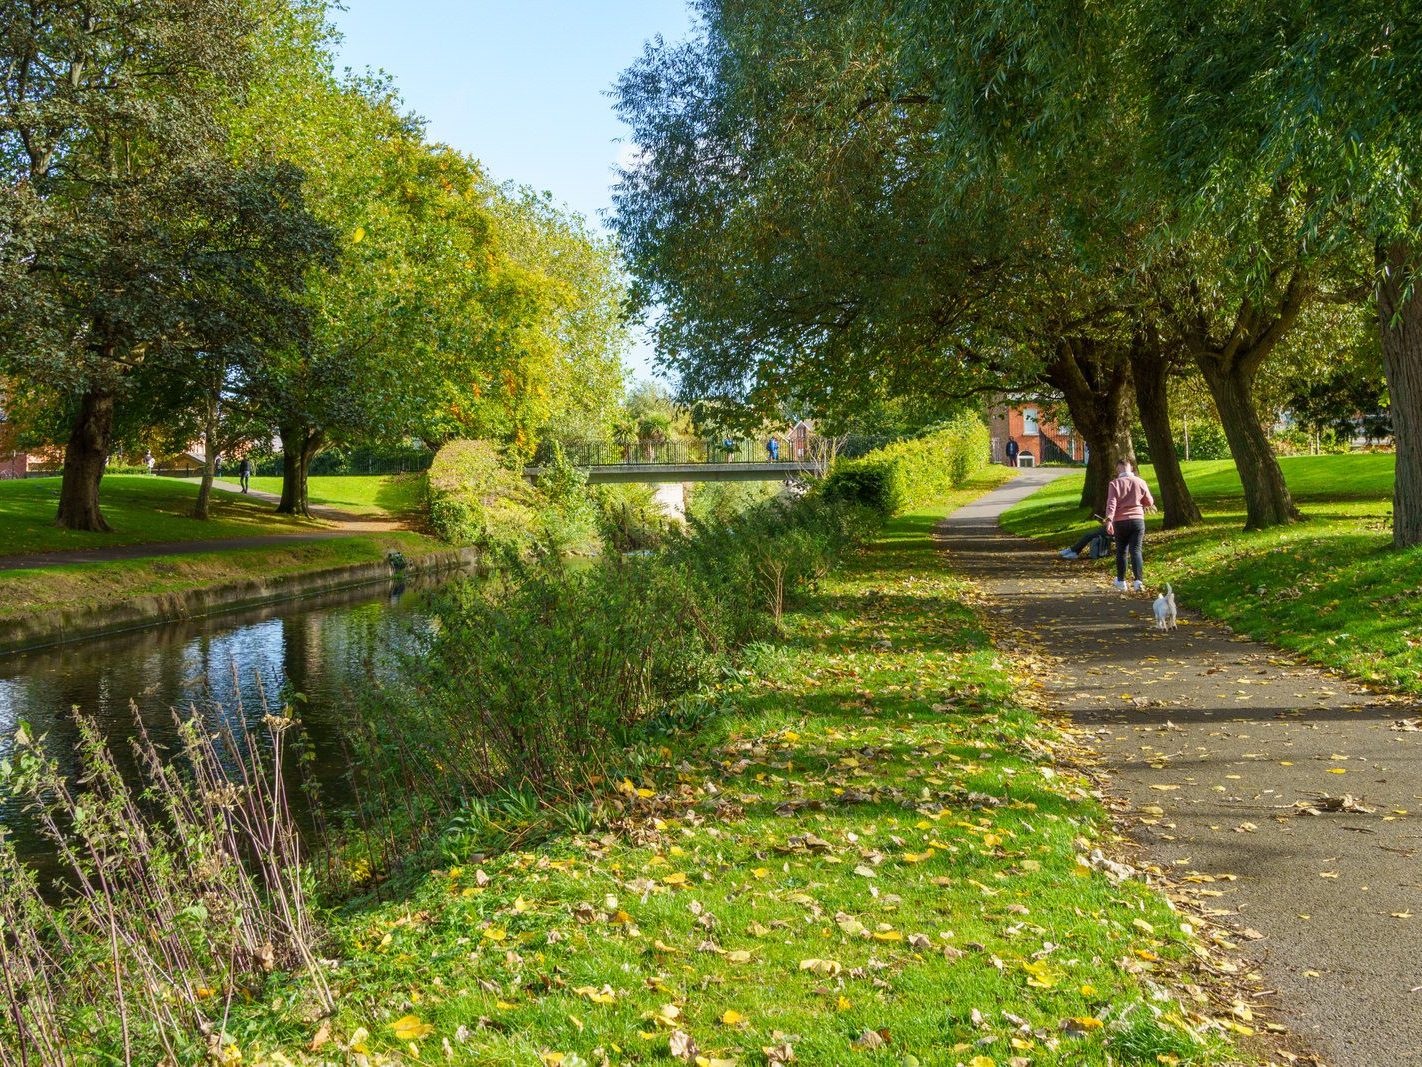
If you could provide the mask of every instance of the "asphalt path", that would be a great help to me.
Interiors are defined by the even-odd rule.
[[[1050,699],[1093,738],[1109,788],[1131,812],[1132,832],[1155,863],[1172,873],[1210,916],[1238,931],[1241,951],[1262,973],[1284,1023],[1326,1063],[1339,1067],[1422,1066],[1422,779],[1422,735],[1418,702],[1371,692],[1196,615],[1182,602],[1179,630],[1163,634],[1152,627],[1155,590],[1129,596],[1112,590],[1113,561],[1073,562],[997,528],[1000,513],[1059,474],[1035,469],[948,517],[940,531],[956,567],[978,582],[1009,641],[1048,659],[1052,667],[1043,681]]]

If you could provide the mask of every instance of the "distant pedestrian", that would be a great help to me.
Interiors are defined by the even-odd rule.
[[[144,461],[149,475],[152,476],[155,472],[155,459],[151,452],[151,451],[146,452]]]
[[[1020,447],[1014,438],[1008,438],[1005,448],[1007,464],[1010,467],[1017,467]]]
[[[772,435],[767,442],[766,449],[771,463],[778,462],[780,445],[776,437]]]
[[[251,476],[253,471],[253,465],[249,457],[243,457],[239,466],[239,473],[241,492],[246,495],[249,492]]]
[[[735,441],[729,437],[725,437],[721,443],[721,447],[725,454],[725,458],[726,462],[731,462],[734,458],[737,448]]]
[[[1120,591],[1127,591],[1126,564],[1128,555],[1134,579],[1132,589],[1138,592],[1143,590],[1143,543],[1145,531],[1145,511],[1154,508],[1155,503],[1148,486],[1134,471],[1130,461],[1123,459],[1117,463],[1117,477],[1109,484],[1105,517],[1105,530],[1115,537],[1117,577],[1113,587]]]

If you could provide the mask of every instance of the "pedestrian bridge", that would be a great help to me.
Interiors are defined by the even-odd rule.
[[[669,483],[735,481],[777,481],[820,473],[820,467],[812,461],[779,460],[719,463],[715,462],[637,462],[580,466],[591,484],[622,483]],[[525,467],[525,477],[536,480],[544,469],[536,464]]]

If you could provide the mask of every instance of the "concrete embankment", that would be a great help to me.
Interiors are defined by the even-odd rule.
[[[408,559],[400,570],[388,560],[231,581],[198,588],[89,605],[37,611],[25,617],[0,621],[0,653],[17,652],[295,599],[390,582],[398,577],[473,570],[479,560],[476,549],[464,548],[432,552]]]

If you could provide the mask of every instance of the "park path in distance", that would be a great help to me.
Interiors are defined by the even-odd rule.
[[[1099,755],[1109,791],[1129,806],[1131,831],[1157,865],[1173,874],[1212,917],[1240,932],[1241,950],[1276,992],[1282,1022],[1333,1067],[1422,1066],[1422,733],[1397,729],[1399,721],[1419,714],[1418,706],[1369,692],[1196,615],[1182,601],[1179,629],[1169,634],[1153,630],[1152,601],[1157,591],[1129,596],[1112,590],[1113,566],[1062,560],[1055,552],[999,530],[999,515],[1061,472],[1045,469],[1030,472],[951,515],[939,529],[954,568],[976,580],[1007,643],[1054,661],[1051,675],[1043,679],[1048,700],[1073,718]],[[1372,812],[1323,810],[1345,794]]]

